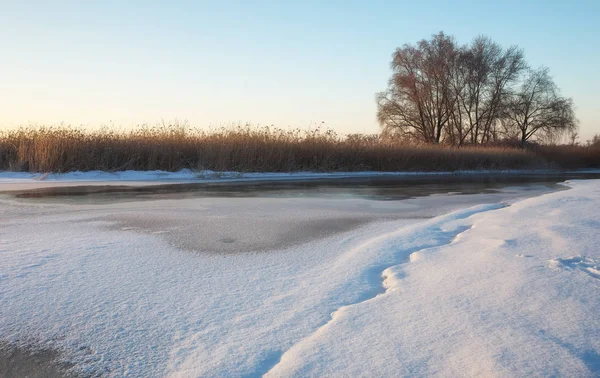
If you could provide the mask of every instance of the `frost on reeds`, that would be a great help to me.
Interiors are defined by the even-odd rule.
[[[373,135],[356,134],[341,136],[331,130],[318,127],[311,130],[287,129],[246,125],[208,130],[192,128],[185,124],[167,124],[154,126],[144,125],[128,130],[118,129],[114,127],[92,130],[62,126],[48,127],[42,126],[26,127],[0,132],[0,170],[39,172],[150,170],[176,171],[185,168],[203,170],[251,172],[328,171],[445,171],[491,169],[522,169],[560,167],[561,163],[552,157],[561,155],[566,163],[578,165],[599,162],[598,154],[584,158],[576,158],[591,153],[574,147],[562,154],[544,147],[531,150],[509,147],[449,147],[438,145],[413,145],[400,140]]]

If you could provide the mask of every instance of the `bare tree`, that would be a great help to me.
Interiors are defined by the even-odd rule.
[[[394,72],[386,91],[377,94],[378,112],[378,120],[387,133],[398,133],[426,143],[439,143],[442,139],[444,129],[448,123],[451,115],[451,109],[456,101],[456,96],[452,88],[452,76],[455,70],[454,66],[458,53],[454,39],[440,32],[433,36],[431,40],[422,40],[415,46],[405,45],[394,52],[391,66]]]
[[[423,40],[414,45],[405,45],[395,51],[391,65],[393,72],[386,91],[377,94],[378,111],[377,116],[385,134],[390,135],[394,134],[413,141],[429,143],[446,143],[454,145],[488,143],[502,138],[521,139],[523,143],[533,137],[537,140],[551,141],[577,129],[572,100],[561,97],[547,70],[528,70],[522,50],[515,46],[505,49],[487,37],[478,36],[470,45],[458,46],[453,38],[440,32],[428,40]]]
[[[457,86],[458,100],[461,124],[455,124],[455,128],[459,129],[461,137],[459,145],[469,138],[471,143],[488,142],[494,134],[494,127],[502,114],[502,108],[507,96],[509,86],[517,80],[519,75],[526,67],[521,50],[514,46],[504,50],[501,46],[484,36],[480,36],[475,39],[469,47],[462,49],[460,56],[458,70],[458,76],[462,78],[461,85]]]
[[[570,144],[574,146],[579,144],[577,141],[578,138],[579,140],[579,133],[577,129],[573,129],[575,130],[570,131],[568,136],[570,143]]]
[[[519,91],[512,95],[505,109],[505,115],[520,132],[520,139],[523,144],[535,136],[539,138],[555,138],[577,130],[577,121],[574,113],[572,99],[561,97],[558,89],[551,77],[547,68],[542,68],[535,70],[529,70]]]

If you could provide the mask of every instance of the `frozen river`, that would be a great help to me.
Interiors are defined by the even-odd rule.
[[[279,183],[249,183],[218,185],[195,184],[148,186],[105,185],[22,189],[0,184],[0,362],[8,376],[59,376],[66,371],[83,376],[117,376],[164,377],[294,375],[326,374],[345,375],[342,370],[323,370],[318,360],[310,362],[316,347],[312,338],[332,321],[332,315],[344,308],[368,302],[386,291],[393,275],[385,270],[407,262],[414,252],[442,247],[473,226],[467,220],[526,199],[566,189],[563,176],[418,179],[363,178]],[[352,372],[357,374],[391,364],[386,359],[366,361]],[[409,365],[411,354],[400,356],[413,346],[401,345],[395,362]],[[437,373],[449,376],[458,369]],[[325,366],[336,365],[325,359]],[[400,375],[412,375],[408,369]]]
[[[177,249],[195,252],[228,253],[235,252],[260,252],[278,250],[354,229],[375,222],[426,219],[475,204],[500,202],[539,194],[563,188],[557,182],[564,177],[517,177],[409,178],[362,178],[289,182],[267,182],[212,184],[168,184],[145,186],[122,186],[115,182],[108,185],[52,186],[27,190],[8,191],[2,196],[14,212],[4,218],[11,219],[34,206],[36,218],[43,214],[68,216],[86,214],[86,221],[103,221],[108,230],[134,232],[159,237]]]

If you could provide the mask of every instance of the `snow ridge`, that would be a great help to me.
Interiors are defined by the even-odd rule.
[[[474,224],[462,225],[452,224],[469,218],[474,215],[507,207],[509,204],[486,204],[462,210],[440,217],[438,221],[424,228],[421,233],[426,241],[424,245],[408,250],[392,250],[394,262],[384,268],[380,267],[377,279],[380,286],[376,287],[372,291],[355,302],[343,305],[331,313],[331,318],[324,324],[319,327],[311,334],[292,345],[288,350],[280,354],[278,359],[271,357],[261,365],[261,369],[256,372],[256,376],[280,376],[279,370],[282,364],[288,362],[294,363],[295,357],[295,350],[305,344],[310,343],[329,327],[351,307],[375,300],[400,286],[399,282],[404,276],[397,269],[405,264],[416,261],[422,257],[423,253],[430,252],[451,244],[458,240],[462,234],[472,229]],[[349,252],[356,253],[368,246],[398,239],[399,230],[391,233],[378,236],[363,243]],[[432,235],[433,240],[426,240]],[[273,364],[269,369],[268,364]]]

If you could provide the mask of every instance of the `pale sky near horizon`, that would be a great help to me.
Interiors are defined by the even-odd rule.
[[[574,98],[583,141],[600,132],[600,77],[598,73],[600,28],[597,18],[600,14],[600,1],[509,0],[500,2],[470,1],[120,1],[0,0],[0,78],[0,128],[30,123],[96,126],[106,124],[125,126],[178,119],[202,127],[244,123],[306,128],[323,122],[341,134],[378,132],[374,94],[384,89],[391,72],[389,64],[393,50],[405,43],[414,43],[439,31],[452,35],[461,43],[467,43],[477,35],[484,34],[505,46],[516,44],[524,49],[527,61],[533,66],[548,66],[563,95]]]

